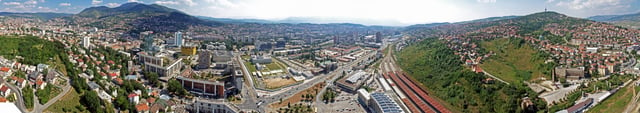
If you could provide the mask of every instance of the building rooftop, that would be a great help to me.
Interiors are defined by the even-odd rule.
[[[0,109],[2,109],[2,112],[9,113],[21,113],[21,112],[18,108],[14,103],[0,103]]]
[[[361,70],[358,71],[354,73],[356,74],[351,75],[353,76],[348,77],[346,81],[352,83],[352,84],[355,83],[361,78],[365,75],[367,74],[367,73]]]
[[[95,89],[97,89],[101,87],[96,83],[92,81],[93,82],[89,82],[88,85],[92,90]]]
[[[379,107],[380,108],[381,108],[384,113],[404,113],[404,111],[399,107],[397,103],[390,98],[390,97],[383,93],[377,93],[379,92],[371,94],[372,99],[376,102]]]

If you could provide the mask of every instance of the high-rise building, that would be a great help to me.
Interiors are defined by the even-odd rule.
[[[376,41],[376,43],[381,43],[382,41],[382,36],[381,32],[377,32],[375,35]]]
[[[140,33],[140,39],[143,39],[144,41],[144,47],[142,47],[145,51],[150,52],[153,50],[153,41],[154,43],[153,36],[153,32],[151,31],[148,31]]]
[[[90,37],[84,37],[83,40],[82,46],[85,48],[89,48],[90,46]]]
[[[285,48],[286,46],[286,40],[282,38],[281,38],[277,40],[276,43],[276,48]]]
[[[175,46],[180,47],[181,47],[183,42],[182,35],[183,35],[182,32],[177,32],[174,34],[175,38]]]

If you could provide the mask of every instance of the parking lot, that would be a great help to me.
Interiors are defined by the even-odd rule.
[[[335,112],[357,113],[362,113],[366,112],[362,106],[358,103],[357,98],[358,98],[357,95],[353,94],[345,93],[347,92],[343,92],[335,99],[337,100],[333,103],[329,103],[327,106],[329,107],[330,111]]]

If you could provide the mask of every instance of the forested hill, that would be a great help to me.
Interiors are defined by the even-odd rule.
[[[523,108],[519,106],[525,96],[534,97],[538,95],[522,84],[516,85],[509,85],[497,82],[495,83],[487,83],[483,82],[487,77],[463,67],[459,57],[440,40],[433,38],[429,38],[403,49],[398,55],[398,64],[411,75],[425,86],[430,95],[433,95],[445,101],[452,106],[452,111],[457,111],[465,113],[474,112],[508,113],[523,112],[533,112],[546,109],[545,103],[540,99],[532,99],[537,107]]]
[[[132,2],[133,3],[127,3],[115,8],[111,8],[103,6],[88,8],[77,14],[65,19],[72,24],[76,24],[84,26],[88,26],[111,30],[135,33],[146,31],[167,32],[176,32],[176,31],[188,29],[189,26],[216,26],[223,25],[223,23],[207,20],[203,20],[174,9],[155,4],[144,4]]]
[[[552,69],[559,66],[596,68],[588,66],[603,65],[589,61],[605,57],[596,55],[580,55],[585,46],[601,46],[603,41],[607,44],[616,44],[623,45],[633,43],[640,34],[638,30],[623,28],[606,23],[571,17],[554,12],[541,12],[523,16],[493,21],[482,21],[467,23],[458,23],[426,27],[414,27],[414,29],[405,29],[405,33],[415,39],[405,42],[410,44],[398,54],[398,63],[410,74],[425,86],[430,93],[450,104],[453,110],[458,110],[462,112],[529,112],[533,111],[552,112],[565,109],[574,104],[577,98],[575,93],[569,93],[567,99],[554,101],[554,105],[548,108],[543,100],[526,86],[523,82],[533,82],[551,79]],[[503,80],[511,84],[484,82],[489,80],[481,73],[485,72],[494,75],[496,79]],[[521,108],[520,104],[530,104],[530,102],[535,104]],[[623,50],[624,46],[612,49]],[[623,56],[615,59],[629,59]],[[627,62],[622,60],[617,60],[614,62]],[[555,80],[562,82],[566,80]],[[592,43],[582,43],[587,41]]]

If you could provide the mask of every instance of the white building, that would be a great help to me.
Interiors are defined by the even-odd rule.
[[[187,110],[192,112],[199,113],[237,113],[238,111],[238,109],[231,106],[227,103],[218,101],[214,100],[198,99],[193,104],[186,106],[185,106]]]
[[[183,33],[181,32],[176,32],[175,35],[175,39],[174,37],[175,41],[174,39],[175,45],[175,46],[180,47],[182,46],[183,40],[182,38],[183,36],[182,37]]]
[[[90,46],[90,37],[84,37],[83,40],[82,46],[85,48],[89,48]]]
[[[361,102],[359,103],[364,105],[362,106],[367,106],[369,101],[371,97],[369,92],[367,90],[363,89],[359,89],[358,91],[357,89],[358,95],[358,102]]]
[[[21,112],[17,106],[15,105],[17,104],[11,103],[0,103],[0,108],[3,113],[21,113]]]

